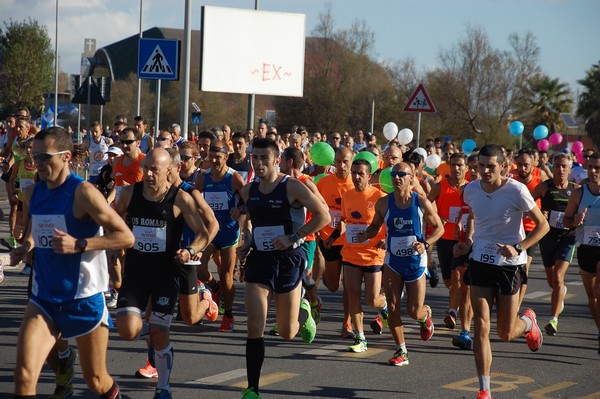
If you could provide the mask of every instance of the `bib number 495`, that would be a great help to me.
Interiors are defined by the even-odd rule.
[[[493,264],[495,261],[497,256],[485,253],[482,253],[480,256],[480,261],[484,263],[488,263]]]

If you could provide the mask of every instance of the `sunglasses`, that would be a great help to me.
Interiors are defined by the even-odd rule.
[[[134,140],[119,139],[121,140],[119,140],[121,144],[131,145],[132,144],[138,140],[132,139]]]
[[[170,140],[173,138],[171,137],[157,137],[157,141],[163,141]]]
[[[66,150],[64,151],[49,153],[33,153],[32,156],[35,162],[46,162],[50,160],[53,156],[58,155],[64,154],[70,151]]]
[[[339,140],[342,138],[340,137],[332,137],[333,140]]]
[[[409,175],[411,175],[411,173],[409,173],[402,171],[391,171],[390,174],[392,178],[399,177],[403,177]]]
[[[182,155],[180,156],[180,157],[182,161],[187,161],[194,158],[192,157],[194,156]]]

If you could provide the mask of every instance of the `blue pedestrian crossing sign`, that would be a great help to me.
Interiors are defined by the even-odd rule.
[[[191,116],[191,124],[194,125],[201,125],[202,123],[202,114],[199,112],[193,112]]]
[[[179,41],[175,39],[157,39],[139,38],[138,57],[138,78],[143,79],[152,79],[175,80],[179,80]]]

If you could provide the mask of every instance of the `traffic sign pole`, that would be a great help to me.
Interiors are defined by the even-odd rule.
[[[421,145],[419,145],[420,141],[420,134],[421,116],[421,112],[418,113],[417,130],[417,139],[416,146],[417,148]]]
[[[155,126],[154,139],[156,140],[158,136],[160,133],[159,121],[160,115],[160,106],[161,84],[161,79],[157,79],[156,82],[156,92],[155,113]]]

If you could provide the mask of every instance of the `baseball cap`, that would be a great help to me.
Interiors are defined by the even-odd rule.
[[[114,146],[112,146],[108,148],[107,152],[115,154],[119,156],[123,155],[124,154],[122,150],[118,147]]]

